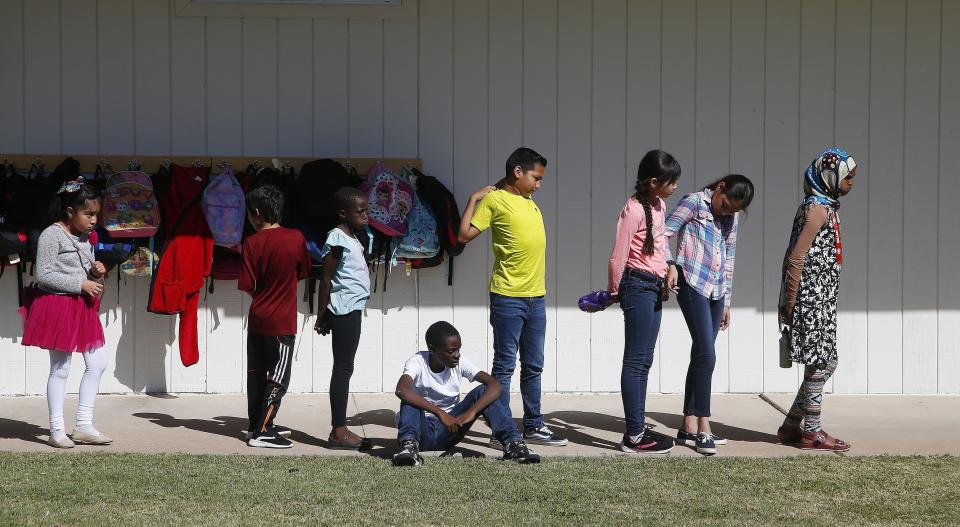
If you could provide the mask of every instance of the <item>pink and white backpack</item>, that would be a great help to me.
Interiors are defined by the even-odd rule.
[[[407,232],[409,216],[414,204],[414,190],[410,183],[395,174],[384,163],[376,163],[369,171],[367,181],[361,186],[362,190],[368,193],[368,214],[370,226],[391,237],[404,236]]]

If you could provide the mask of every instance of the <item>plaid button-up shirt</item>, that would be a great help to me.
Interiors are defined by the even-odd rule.
[[[669,260],[674,260],[669,240],[679,233],[678,252],[675,262],[682,268],[684,278],[689,285],[705,297],[715,300],[723,298],[725,306],[729,307],[731,303],[736,243],[738,220],[738,214],[714,219],[710,204],[714,191],[705,190],[685,195],[666,219],[667,255]]]

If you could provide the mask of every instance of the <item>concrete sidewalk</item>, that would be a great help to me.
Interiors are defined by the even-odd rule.
[[[328,396],[323,394],[285,396],[278,423],[294,429],[294,448],[282,451],[249,448],[241,438],[246,426],[246,400],[244,395],[192,395],[168,396],[122,395],[98,397],[95,422],[98,429],[115,439],[115,444],[106,447],[78,446],[68,452],[113,452],[288,455],[391,455],[395,448],[394,414],[399,402],[392,394],[352,395],[350,425],[354,431],[373,439],[374,450],[367,454],[326,449],[330,418]],[[854,445],[849,455],[903,454],[960,454],[960,443],[943,439],[960,436],[960,396],[853,396],[827,395],[824,404],[824,427],[832,434]],[[546,456],[590,456],[621,455],[618,447],[624,428],[622,404],[619,394],[587,395],[547,395],[543,396],[543,409],[549,426],[572,442],[564,448],[533,446],[536,451]],[[713,396],[713,431],[731,440],[727,446],[718,447],[718,456],[776,457],[803,454],[798,449],[777,444],[775,435],[784,415],[758,395],[718,395]],[[42,397],[0,397],[0,452],[55,451],[45,443],[48,432],[46,400]],[[681,420],[681,395],[650,395],[647,400],[647,418],[657,431],[674,437]],[[479,421],[462,445],[468,455],[497,456],[501,453],[487,447],[489,429]],[[68,432],[72,429],[76,396],[68,397],[65,414]],[[784,393],[765,397],[786,409],[793,397]],[[701,457],[689,448],[677,446],[672,455]],[[513,397],[513,415],[520,415],[519,397]]]

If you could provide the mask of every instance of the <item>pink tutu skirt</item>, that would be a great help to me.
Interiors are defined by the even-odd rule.
[[[64,352],[89,352],[103,347],[104,343],[103,329],[98,315],[100,300],[92,298],[85,294],[75,295],[62,295],[46,293],[32,286],[25,291],[25,304],[20,311],[24,324],[23,345]]]

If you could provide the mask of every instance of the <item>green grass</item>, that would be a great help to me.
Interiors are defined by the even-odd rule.
[[[104,454],[77,455],[0,453],[0,525],[489,525],[960,525],[960,457],[860,457],[818,456],[782,459],[706,459],[550,458],[537,467],[488,460],[428,458],[425,467],[398,469],[377,458]]]

